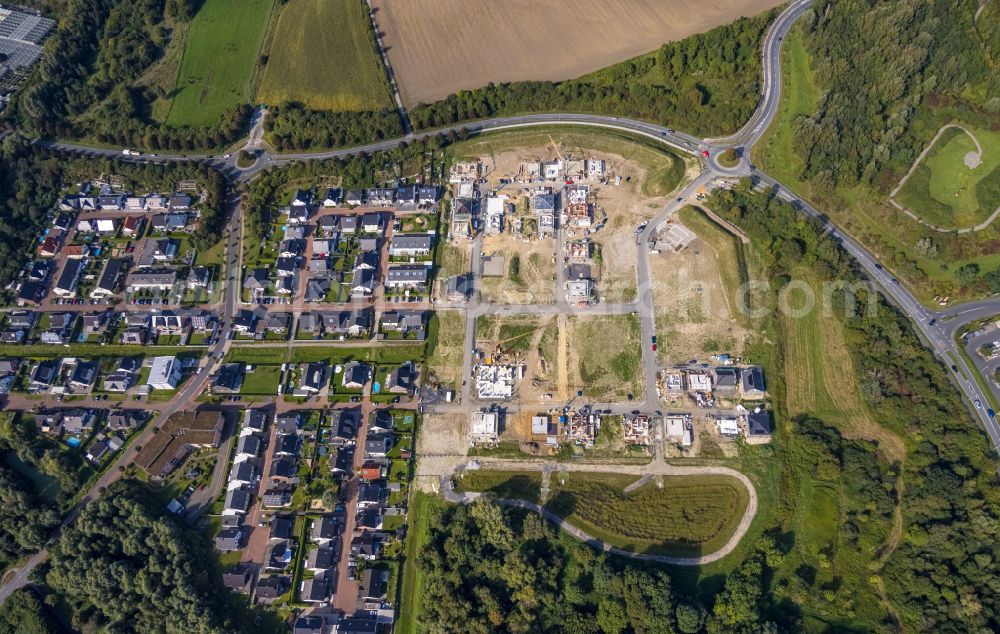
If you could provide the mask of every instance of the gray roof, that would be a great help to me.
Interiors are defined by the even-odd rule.
[[[428,251],[432,248],[433,236],[429,234],[396,234],[392,239],[390,246],[390,251],[409,250],[424,250]]]
[[[419,283],[424,284],[428,281],[429,273],[429,267],[421,265],[416,265],[407,264],[389,267],[387,274],[387,281],[394,282],[398,282]]]

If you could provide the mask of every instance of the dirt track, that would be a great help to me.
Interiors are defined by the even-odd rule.
[[[580,0],[576,2],[509,0],[487,3],[476,0],[433,0],[422,2],[374,0],[375,18],[406,105],[440,99],[461,89],[477,88],[490,83],[523,80],[557,80],[571,78],[653,50],[668,41],[676,40],[782,4],[775,0],[718,0],[708,3],[691,0]]]

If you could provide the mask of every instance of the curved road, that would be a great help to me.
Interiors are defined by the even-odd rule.
[[[669,476],[722,475],[736,479],[745,487],[749,495],[747,507],[733,533],[724,545],[716,551],[696,557],[681,557],[634,552],[610,545],[580,529],[541,505],[523,500],[498,498],[500,504],[531,510],[544,516],[573,537],[598,549],[632,559],[681,566],[698,566],[714,562],[726,556],[736,548],[749,529],[758,509],[758,496],[754,486],[747,476],[733,469],[719,466],[679,466],[666,463],[659,456],[650,465],[625,465],[563,464],[553,469],[549,463],[526,460],[479,461],[483,468],[522,471],[544,471],[548,469],[560,471],[625,474],[644,476],[657,475]],[[470,504],[480,497],[482,493],[456,493],[453,484],[453,474],[462,467],[457,467],[442,476],[441,491],[447,500],[455,503]]]
[[[646,136],[682,152],[701,157],[706,150],[709,156],[696,183],[706,184],[719,177],[751,177],[776,188],[777,195],[823,223],[830,234],[837,238],[889,300],[913,321],[920,335],[949,368],[953,382],[969,400],[969,407],[986,431],[995,449],[1000,450],[1000,428],[984,407],[987,400],[970,369],[959,354],[953,336],[960,325],[980,316],[1000,315],[1000,297],[936,312],[925,307],[877,263],[873,256],[841,232],[810,204],[752,166],[747,159],[748,150],[763,136],[777,111],[781,94],[780,50],[783,39],[795,21],[809,9],[810,0],[796,0],[782,12],[765,35],[762,53],[763,76],[760,103],[750,119],[735,135],[713,139],[702,139],[658,125],[625,118],[578,114],[541,114],[476,121],[418,133],[357,147],[320,152],[275,155],[261,150],[257,162],[245,170],[236,166],[237,152],[218,157],[213,155],[146,154],[125,156],[118,150],[45,140],[35,141],[41,146],[97,157],[108,157],[135,162],[199,161],[217,168],[235,182],[249,181],[260,170],[304,160],[329,158],[364,152],[392,149],[400,143],[464,129],[473,134],[523,127],[557,124],[583,125],[615,129]],[[225,350],[235,308],[235,269],[230,261],[222,332],[213,352]],[[0,587],[0,603],[14,590],[24,585],[35,566],[46,558],[44,550],[30,559]],[[257,112],[246,148],[260,149],[264,112]],[[105,485],[117,478],[117,462],[99,483],[85,494],[81,505],[99,495]],[[206,379],[210,371],[206,368],[178,397],[176,410],[189,402],[195,387]],[[721,166],[716,159],[720,153],[730,148],[741,150],[739,163],[732,167]],[[240,231],[239,214],[235,209],[230,224],[229,260],[236,257],[232,250]],[[664,218],[682,205],[683,198],[667,205],[657,218]],[[640,237],[642,245],[646,245],[655,225],[653,220]],[[644,338],[653,331],[653,323],[642,323]],[[66,520],[70,523],[80,511],[78,505]],[[639,257],[639,267],[646,266],[644,257]],[[162,421],[162,415],[147,431]],[[207,364],[212,365],[214,356],[210,356]]]

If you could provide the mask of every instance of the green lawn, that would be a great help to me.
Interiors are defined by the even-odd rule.
[[[362,0],[289,0],[280,16],[259,92],[259,100],[265,103],[301,102],[312,108],[339,111],[368,111],[392,108],[393,103],[386,72],[377,49],[371,27],[366,3]]]
[[[274,0],[205,0],[188,29],[187,40],[177,79],[174,97],[166,121],[171,126],[210,126],[216,123],[226,109],[251,100],[250,83],[258,57],[261,42]]]
[[[967,153],[976,151],[976,145],[966,132],[957,128],[949,128],[944,131],[896,195],[897,201],[929,223],[939,227],[956,228],[975,226],[990,216],[1000,205],[1000,134],[970,126],[969,129],[983,147],[982,164],[972,170],[964,165],[964,158]]]
[[[246,372],[244,376],[244,380],[240,390],[240,394],[259,395],[272,395],[276,394],[281,371],[280,365],[253,365],[253,372]]]

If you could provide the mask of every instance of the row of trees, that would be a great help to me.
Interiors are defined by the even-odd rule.
[[[58,200],[62,184],[112,175],[120,176],[129,190],[170,192],[182,180],[193,180],[206,194],[201,204],[201,222],[193,237],[194,247],[205,250],[218,241],[225,221],[227,181],[217,170],[195,163],[171,163],[161,165],[147,162],[139,164],[107,158],[96,159],[50,151],[33,145],[17,134],[6,137],[0,147],[0,224],[0,281],[9,282],[22,265],[35,237],[47,221],[48,215]]]
[[[350,147],[403,136],[403,128],[398,112],[394,109],[365,112],[341,112],[314,110],[299,103],[290,103],[269,107],[269,117],[265,120],[265,129],[274,147],[280,151],[297,150],[307,150],[311,148]]]
[[[885,588],[909,629],[932,631],[983,631],[1000,629],[1000,604],[993,589],[1000,578],[1000,500],[993,457],[942,366],[922,344],[907,319],[877,295],[875,311],[857,310],[843,318],[845,338],[861,388],[860,394],[881,424],[913,442],[905,462],[899,467],[906,490],[902,499],[903,539],[884,567]],[[795,267],[807,265],[823,280],[859,281],[863,276],[837,242],[823,233],[821,225],[770,194],[753,195],[746,186],[713,194],[712,207],[743,229],[760,248],[768,272],[774,277],[787,277]],[[883,463],[878,470],[852,468],[850,488],[870,496],[873,509],[882,515],[890,502],[878,489],[890,491],[891,467]],[[858,303],[864,306],[868,293],[857,291]]]
[[[165,12],[176,22],[188,21],[197,8],[195,0],[147,0],[132,2],[121,0],[68,0],[60,11],[57,27],[46,43],[44,53],[33,69],[27,86],[14,97],[4,116],[21,131],[34,136],[53,136],[63,138],[96,138],[99,142],[178,151],[228,145],[244,134],[252,112],[250,104],[242,104],[227,111],[216,125],[208,128],[172,127],[161,124],[150,117],[150,105],[156,98],[167,97],[153,88],[132,86],[161,57],[171,34],[164,21]]]
[[[781,559],[769,540],[763,539],[746,561],[728,578],[711,611],[697,600],[676,594],[667,572],[620,563],[582,543],[571,547],[557,537],[552,527],[537,514],[507,511],[487,496],[470,506],[450,506],[438,509],[430,520],[430,539],[416,563],[424,575],[423,597],[413,598],[421,604],[420,630],[434,633],[573,632],[578,634],[635,632],[654,633],[741,632],[777,631],[774,624],[763,621],[759,610],[765,604],[761,582],[767,569]]]
[[[822,189],[859,184],[878,185],[880,175],[888,166],[907,167],[917,155],[921,141],[911,133],[911,123],[927,97],[933,93],[956,97],[972,107],[995,113],[1000,112],[1000,81],[972,19],[980,4],[975,0],[953,0],[938,3],[915,0],[840,0],[819,5],[806,17],[811,58],[822,95],[817,111],[795,121],[796,148],[804,160],[803,177],[811,180]]]
[[[775,14],[771,12],[751,18],[743,18],[705,33],[667,44],[656,51],[576,79],[558,82],[530,81],[488,85],[479,89],[463,91],[431,104],[420,104],[410,110],[410,119],[415,129],[425,129],[454,124],[467,120],[536,112],[567,111],[632,117],[678,127],[699,134],[719,134],[735,130],[749,118],[757,104],[761,74],[759,51],[764,31]]]

